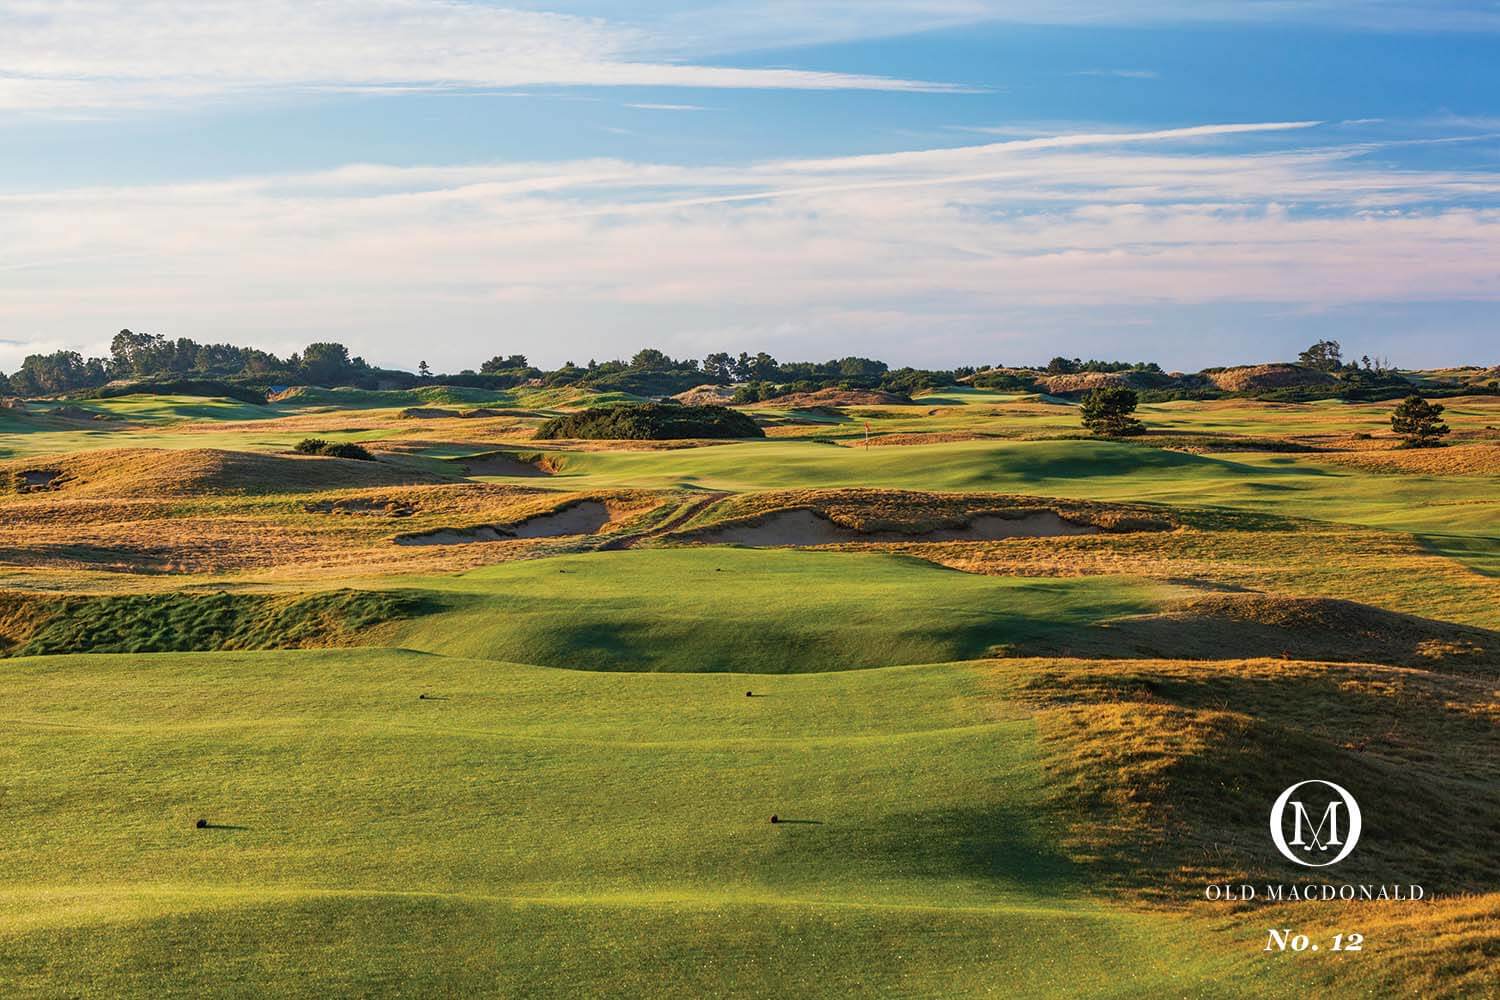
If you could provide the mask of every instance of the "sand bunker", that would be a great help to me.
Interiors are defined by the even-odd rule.
[[[447,545],[594,534],[610,522],[610,512],[604,503],[597,501],[583,501],[514,524],[506,525],[483,525],[465,528],[456,528],[399,536],[394,541],[401,545]]]
[[[60,470],[23,470],[15,473],[15,482],[19,492],[45,491],[51,489],[56,485],[63,474]]]
[[[1093,534],[1100,532],[1099,527],[1069,521],[1050,511],[1035,511],[1013,516],[990,513],[974,515],[962,525],[917,532],[884,531],[864,532],[839,525],[813,509],[781,510],[747,522],[706,530],[695,537],[702,542],[750,547],[800,547],[860,541],[986,541],[1022,537],[1048,537]]]
[[[498,451],[450,460],[462,470],[464,475],[475,476],[493,476],[534,478],[552,475],[551,471],[545,467],[543,458],[539,455],[524,457],[516,453]]]

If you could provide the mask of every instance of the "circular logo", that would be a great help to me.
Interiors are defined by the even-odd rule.
[[[1343,861],[1355,848],[1362,830],[1362,817],[1356,800],[1345,788],[1332,782],[1319,779],[1309,779],[1297,783],[1284,790],[1275,801],[1270,814],[1270,830],[1272,839],[1281,854],[1294,863],[1309,867],[1324,867]]]

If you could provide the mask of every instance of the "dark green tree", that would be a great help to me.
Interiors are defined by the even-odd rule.
[[[647,348],[639,351],[631,358],[630,367],[648,370],[670,370],[674,365],[673,361],[661,350]]]
[[[302,353],[300,361],[302,377],[313,384],[326,385],[337,384],[350,376],[353,366],[347,348],[340,343],[320,342],[308,345]]]
[[[715,352],[708,355],[703,359],[702,368],[709,381],[721,384],[726,384],[734,380],[735,363],[731,355],[726,352]]]
[[[428,363],[424,360],[420,360],[417,369],[417,373],[420,378],[424,379],[428,379],[432,377],[432,373]]]
[[[103,359],[97,358],[84,359],[78,352],[61,350],[47,355],[30,355],[23,360],[21,368],[10,377],[11,391],[25,395],[37,395],[61,393],[77,389],[92,388],[103,385],[108,379]]]
[[[1106,436],[1129,436],[1145,433],[1145,425],[1133,415],[1138,405],[1138,395],[1134,390],[1124,387],[1092,389],[1083,399],[1081,409],[1083,427],[1096,434]]]
[[[1339,370],[1342,366],[1341,344],[1334,340],[1320,340],[1299,354],[1299,364],[1320,370],[1331,372]]]
[[[1445,409],[1443,405],[1429,402],[1418,395],[1413,394],[1402,401],[1393,411],[1390,419],[1392,430],[1404,439],[1404,447],[1432,447],[1438,445],[1441,437],[1450,433],[1450,429],[1440,418]]]

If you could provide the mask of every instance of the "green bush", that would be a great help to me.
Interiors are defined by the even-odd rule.
[[[375,461],[374,455],[361,445],[350,442],[331,442],[318,438],[306,438],[296,444],[293,449],[298,453],[366,461]]]
[[[643,404],[623,404],[593,408],[549,420],[537,432],[537,438],[666,440],[692,438],[763,438],[765,433],[749,416],[723,406],[688,406],[675,403],[647,403]]]

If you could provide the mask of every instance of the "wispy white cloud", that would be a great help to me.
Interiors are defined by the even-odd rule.
[[[1077,72],[1073,75],[1147,80],[1158,79],[1160,74],[1154,70],[1134,69],[1090,69]]]
[[[744,323],[767,329],[817,329],[867,343],[876,322],[940,330],[1019,310],[1259,302],[1318,308],[1380,302],[1500,301],[1500,178],[1493,173],[1382,168],[1362,158],[1369,146],[1296,148],[1285,141],[1318,136],[1310,123],[1266,123],[1118,134],[1093,134],[834,160],[791,160],[734,166],[684,166],[601,159],[560,163],[411,167],[354,165],[333,171],[159,186],[92,188],[0,196],[0,325],[82,334],[129,324],[206,337],[256,339],[266,330],[324,335],[349,331],[372,356],[388,356],[419,330],[470,356],[493,329],[533,330],[556,351],[602,353],[600,324],[631,345]],[[1245,152],[1238,142],[1252,127],[1282,147]]]
[[[1231,24],[1277,23],[1326,25],[1361,31],[1500,31],[1500,10],[1487,0],[1161,0],[716,0],[661,0],[648,17],[662,42],[674,44],[686,52],[764,49],[892,36],[985,23],[1098,26],[1226,23]],[[568,7],[594,9],[599,3],[579,0]]]
[[[658,111],[689,112],[703,111],[708,110],[705,106],[690,104],[655,103],[627,103],[624,107],[640,110]]]
[[[228,0],[68,0],[0,0],[0,110],[69,111],[91,108],[151,107],[164,103],[311,89],[442,89],[569,85],[942,91],[951,85],[854,74],[702,65],[666,57],[662,40],[647,31],[588,17],[498,7],[475,0],[258,0],[254,4]]]

